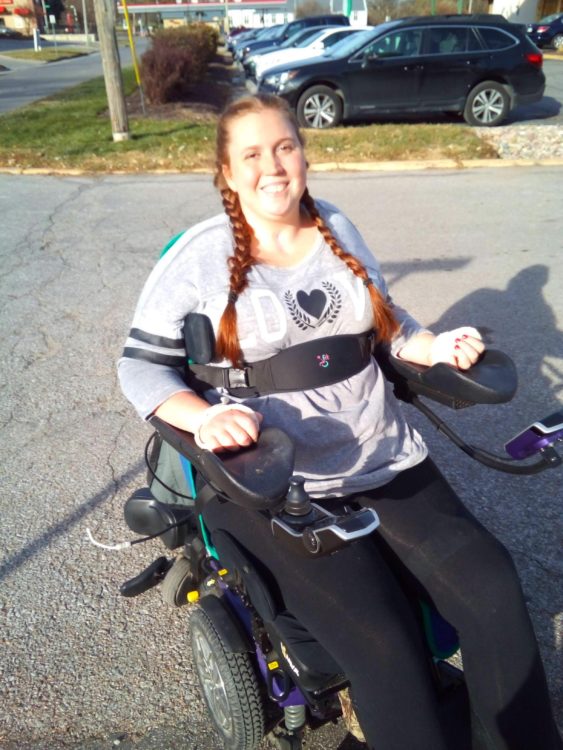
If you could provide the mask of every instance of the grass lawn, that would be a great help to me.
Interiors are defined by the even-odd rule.
[[[18,168],[81,169],[91,172],[127,171],[132,172],[175,169],[183,171],[212,168],[216,115],[191,113],[188,101],[181,117],[167,119],[167,110],[159,110],[158,117],[131,115],[129,121],[132,137],[129,141],[113,143],[103,79],[99,78],[0,117],[0,167]],[[308,160],[311,164],[401,160],[496,158],[496,153],[491,146],[480,140],[470,128],[455,124],[369,124],[352,127],[343,127],[325,131],[306,131]],[[124,71],[126,92],[130,94],[136,89],[132,69]]]
[[[19,59],[41,61],[50,62],[82,56],[91,52],[85,48],[60,47],[55,50],[54,48],[48,48],[37,51],[31,49],[21,50],[17,50],[9,52],[2,52],[3,56]]]

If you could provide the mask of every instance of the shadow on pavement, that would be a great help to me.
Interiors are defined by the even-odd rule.
[[[35,539],[18,552],[6,559],[0,567],[0,582],[19,568],[30,559],[34,557],[50,545],[52,541],[63,535],[104,502],[115,494],[116,486],[122,486],[135,479],[145,466],[144,457],[114,481],[110,482],[101,490],[78,507],[76,511],[66,516],[63,520],[47,529],[44,533]]]

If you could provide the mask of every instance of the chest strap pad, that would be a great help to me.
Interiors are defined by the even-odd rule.
[[[367,366],[371,358],[374,332],[371,330],[360,334],[346,334],[320,338],[290,347],[269,358],[248,364],[243,368],[229,368],[206,365],[190,364],[186,370],[186,379],[188,386],[198,393],[211,388],[224,388],[234,397],[246,398],[284,392],[309,390],[333,384],[352,377]]]

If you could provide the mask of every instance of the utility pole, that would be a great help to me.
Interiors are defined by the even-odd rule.
[[[126,109],[122,76],[115,29],[115,19],[114,12],[115,8],[113,0],[94,0],[95,17],[98,31],[105,83],[111,122],[113,138],[114,142],[129,140],[130,136]]]

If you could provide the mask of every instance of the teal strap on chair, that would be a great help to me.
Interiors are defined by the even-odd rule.
[[[181,236],[184,234],[184,230],[173,237],[165,246],[162,250],[159,256],[159,259],[161,259]]]
[[[219,560],[219,556],[209,537],[209,533],[205,525],[202,515],[200,513],[199,519],[203,540],[207,551],[209,555],[213,557],[217,560]]]

